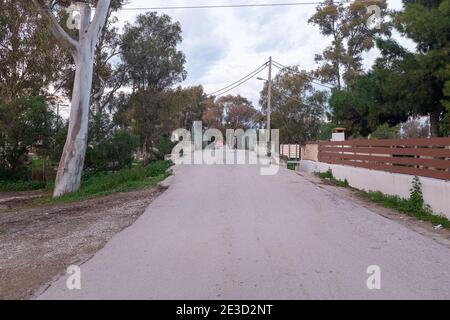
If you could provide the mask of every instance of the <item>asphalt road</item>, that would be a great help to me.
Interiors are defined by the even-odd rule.
[[[81,267],[81,290],[67,290],[66,284],[67,275],[61,276],[39,299],[352,299],[450,299],[450,249],[394,221],[385,218],[347,199],[325,190],[293,172],[283,169],[275,176],[260,176],[259,166],[227,165],[186,165],[176,167],[170,188],[152,203],[136,223],[113,238],[105,247]],[[368,278],[367,267],[375,264],[381,268],[381,290],[369,290],[366,283]]]

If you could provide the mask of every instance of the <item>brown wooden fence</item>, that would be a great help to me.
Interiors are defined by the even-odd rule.
[[[412,139],[380,140],[355,140],[334,142],[324,141],[319,142],[319,161],[331,164],[338,164],[397,173],[407,174],[446,180],[450,180],[450,137],[448,138]]]

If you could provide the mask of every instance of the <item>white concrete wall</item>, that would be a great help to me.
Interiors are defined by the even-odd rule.
[[[371,191],[380,191],[388,195],[396,195],[405,198],[409,198],[412,181],[414,176],[367,169],[341,165],[329,164],[318,162],[302,160],[298,170],[311,173],[316,172],[325,172],[331,168],[334,176],[340,180],[347,180],[352,187],[362,190]],[[430,178],[420,177],[425,203],[430,205],[434,212],[442,214],[450,218],[450,181],[446,181]]]

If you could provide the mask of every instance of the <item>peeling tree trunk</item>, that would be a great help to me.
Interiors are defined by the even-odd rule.
[[[63,153],[61,158],[55,183],[54,196],[60,196],[67,193],[73,192],[79,189],[86,151],[87,147],[89,112],[90,93],[92,88],[93,62],[93,50],[89,47],[92,46],[91,41],[83,40],[80,43],[80,49],[77,57],[75,79],[72,97],[68,134]]]
[[[81,178],[87,146],[89,114],[90,98],[92,87],[94,56],[94,50],[102,29],[105,24],[111,0],[99,0],[97,5],[95,18],[91,21],[91,9],[88,4],[81,2],[77,2],[81,17],[78,42],[70,37],[58,23],[56,18],[43,0],[34,0],[35,4],[51,19],[53,33],[60,43],[70,50],[75,62],[76,66],[75,78],[72,97],[69,127],[67,138],[59,165],[53,196],[58,197],[68,193],[76,191],[80,188]]]

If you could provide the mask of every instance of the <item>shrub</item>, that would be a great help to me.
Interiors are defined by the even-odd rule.
[[[164,173],[173,165],[173,162],[171,161],[166,161],[161,160],[154,162],[146,167],[146,172],[147,176],[152,177],[154,177]]]
[[[420,181],[419,177],[415,176],[412,183],[412,187],[410,190],[410,200],[412,205],[417,209],[423,209],[425,204],[424,201],[422,189],[422,185]]]
[[[348,180],[346,179],[343,181],[335,178],[333,174],[331,169],[330,169],[325,172],[321,173],[316,173],[316,175],[323,179],[329,180],[331,183],[337,186],[341,187],[346,188],[350,186]]]
[[[2,168],[0,173],[4,178],[6,174],[12,179],[17,178],[19,172],[23,170],[27,163],[28,159],[28,152],[33,148],[43,154],[48,153],[51,147],[53,137],[56,126],[56,116],[47,104],[43,97],[21,97],[8,101],[4,101],[0,99],[0,167]]]
[[[44,189],[46,186],[45,182],[41,181],[0,181],[0,191],[26,191]]]
[[[83,175],[81,187],[79,191],[64,196],[52,201],[70,201],[95,197],[113,193],[116,192],[125,192],[140,189],[154,185],[169,175],[167,171],[173,163],[170,161],[158,161],[152,163],[147,166],[141,166],[141,165],[130,168],[126,168],[115,172],[108,172],[88,173]]]
[[[155,156],[157,160],[164,160],[165,155],[170,154],[171,154],[172,151],[175,145],[175,143],[170,140],[170,139],[166,137],[161,137],[155,147],[157,151],[155,152]]]
[[[119,170],[130,166],[133,161],[133,156],[139,145],[139,140],[137,136],[126,131],[122,131],[114,134],[102,142],[94,146],[90,146],[87,151],[85,164],[85,168],[89,169],[95,172],[113,170]]]
[[[436,215],[429,206],[425,205],[421,188],[420,180],[417,176],[413,179],[410,197],[409,199],[405,199],[395,196],[386,195],[381,192],[369,192],[361,191],[360,193],[362,197],[379,204],[384,207],[395,209],[400,212],[410,216],[418,218],[420,220],[430,222],[434,224],[441,225],[445,228],[450,228],[450,221],[444,216]]]

